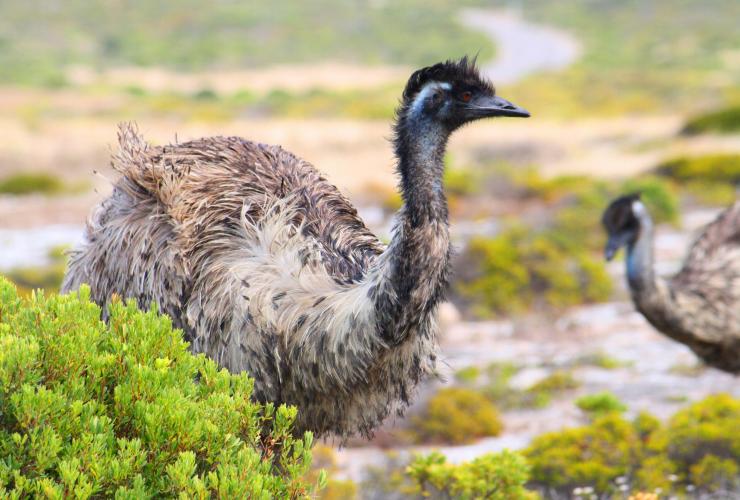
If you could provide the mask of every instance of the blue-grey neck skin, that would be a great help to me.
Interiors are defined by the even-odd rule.
[[[642,292],[655,288],[653,241],[654,227],[652,219],[643,206],[635,215],[636,215],[640,223],[639,233],[635,241],[628,245],[626,263],[628,283],[634,292]]]
[[[427,117],[422,106],[411,106],[406,116],[399,117],[396,127],[396,139],[395,144],[398,161],[398,169],[401,179],[401,193],[405,203],[405,215],[410,218],[413,227],[431,220],[447,220],[447,205],[442,183],[444,168],[444,156],[450,133],[444,125]]]

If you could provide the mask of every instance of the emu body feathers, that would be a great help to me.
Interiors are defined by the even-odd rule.
[[[121,176],[110,199],[105,200],[88,223],[86,243],[74,252],[62,290],[69,291],[89,282],[95,302],[106,304],[114,293],[137,299],[143,308],[155,301],[185,333],[195,352],[203,352],[231,371],[246,370],[255,380],[256,399],[299,405],[298,428],[347,435],[358,431],[367,435],[389,412],[403,408],[419,380],[433,370],[436,347],[431,310],[401,338],[379,336],[377,323],[384,321],[374,299],[383,292],[387,269],[383,245],[367,229],[349,202],[310,165],[278,147],[259,145],[236,138],[213,138],[165,147],[150,147],[129,127],[123,127],[119,137],[121,149],[113,161]],[[434,251],[448,251],[443,242]]]

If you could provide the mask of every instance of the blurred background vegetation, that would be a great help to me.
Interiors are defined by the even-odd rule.
[[[53,293],[63,277],[66,252],[75,239],[18,245],[17,233],[62,227],[77,236],[91,207],[110,190],[109,151],[116,121],[136,120],[154,143],[211,134],[237,134],[281,144],[316,164],[354,200],[372,228],[386,239],[393,212],[400,207],[386,136],[401,89],[412,69],[444,59],[477,54],[483,66],[508,49],[462,20],[463,9],[487,9],[568,34],[577,42],[581,54],[568,65],[497,84],[498,92],[534,113],[528,122],[495,122],[461,131],[452,142],[445,175],[456,253],[449,297],[454,313],[447,320],[443,347],[449,373],[446,382],[425,385],[409,417],[389,424],[372,443],[350,443],[369,448],[392,448],[379,465],[368,458],[360,481],[348,458],[325,442],[315,447],[310,483],[317,482],[321,467],[330,473],[324,498],[537,498],[622,498],[639,491],[679,497],[732,494],[740,489],[739,398],[736,383],[698,365],[630,316],[620,263],[604,264],[600,213],[614,195],[639,191],[659,226],[658,260],[674,270],[695,230],[736,198],[740,179],[740,5],[736,0],[463,0],[455,3],[439,0],[318,0],[309,2],[165,1],[5,0],[0,17],[0,271],[27,297],[38,287]],[[476,459],[459,460],[428,452],[430,445],[447,451],[476,449]],[[612,342],[625,332],[636,336],[628,351],[612,352]],[[40,257],[7,266],[2,258],[20,257],[41,245]],[[497,450],[513,442],[521,451],[480,455],[482,450]],[[505,348],[528,344],[527,357]],[[616,379],[627,389],[612,392]]]

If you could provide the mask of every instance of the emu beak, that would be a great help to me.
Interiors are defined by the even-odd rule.
[[[629,235],[625,234],[617,234],[615,235],[610,235],[604,249],[604,254],[606,261],[611,261],[614,257],[618,251],[620,247],[626,245],[629,239]]]
[[[530,113],[523,108],[517,106],[509,101],[498,96],[478,98],[471,108],[480,113],[482,117],[509,116],[507,117],[530,117]]]

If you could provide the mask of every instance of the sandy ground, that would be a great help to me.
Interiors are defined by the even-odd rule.
[[[295,92],[301,92],[319,88],[329,90],[370,89],[405,81],[411,71],[409,67],[381,65],[376,66],[358,65],[335,62],[325,62],[312,64],[294,64],[273,66],[266,68],[238,71],[218,71],[196,74],[175,72],[160,68],[125,67],[98,72],[85,67],[75,67],[70,69],[68,76],[71,83],[79,85],[108,85],[124,87],[134,86],[151,92],[172,91],[190,94],[206,89],[228,94],[244,90],[263,93],[278,89]]]

